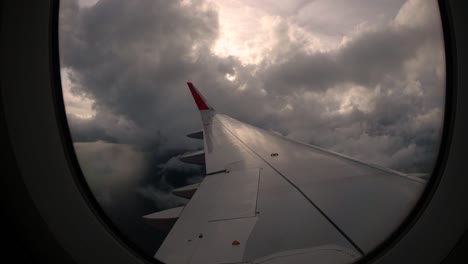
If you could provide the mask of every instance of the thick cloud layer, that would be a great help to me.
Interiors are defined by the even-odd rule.
[[[403,1],[358,1],[362,5],[370,5],[369,9],[349,5],[348,1],[293,1],[288,4],[270,4],[260,0],[243,3],[253,12],[261,7],[263,31],[246,43],[257,52],[255,61],[227,53],[222,55],[215,52],[217,41],[231,33],[218,14],[229,12],[205,1],[126,0],[101,0],[84,6],[72,0],[61,2],[60,25],[60,53],[63,72],[67,73],[64,91],[66,98],[82,98],[66,101],[70,127],[82,165],[99,170],[89,157],[97,155],[95,151],[100,150],[101,160],[111,168],[121,157],[108,149],[125,149],[127,163],[140,164],[133,177],[132,191],[126,194],[146,199],[148,206],[135,213],[133,217],[185,203],[170,194],[171,189],[201,180],[204,169],[177,163],[177,155],[202,147],[201,142],[186,138],[185,134],[198,130],[201,126],[198,113],[185,83],[190,80],[199,88],[215,109],[240,120],[295,139],[327,148],[364,160],[405,172],[430,172],[438,149],[444,106],[445,72],[442,32],[436,1],[413,0]],[[93,186],[102,201],[113,201],[112,183]],[[84,118],[77,111],[92,102],[91,114]],[[241,1],[219,1],[221,7]],[[330,16],[331,8],[338,8],[336,16]]]

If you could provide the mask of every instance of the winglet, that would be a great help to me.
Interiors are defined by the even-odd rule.
[[[203,97],[191,82],[187,82],[187,84],[198,108],[200,111],[203,110],[209,110],[214,108],[209,107],[206,101]]]

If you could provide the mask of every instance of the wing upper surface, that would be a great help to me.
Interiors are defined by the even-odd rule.
[[[369,164],[315,147],[299,143],[238,121],[226,116],[219,116],[220,120],[228,130],[246,146],[247,146],[270,166],[299,190],[325,214],[365,252],[369,252],[389,235],[401,222],[405,218],[417,201],[423,190],[425,184],[422,180],[409,177],[394,171]]]
[[[424,184],[405,175],[318,148],[295,142],[215,112],[192,85],[191,90],[201,114],[203,127],[204,153],[207,175],[181,213],[179,218],[156,254],[156,258],[168,263],[256,263],[272,256],[273,262],[292,260],[299,259],[298,253],[325,256],[334,255],[337,259],[346,258],[350,260],[370,251],[385,239],[401,222],[411,209],[422,191]],[[344,249],[324,252],[318,250],[325,247]]]

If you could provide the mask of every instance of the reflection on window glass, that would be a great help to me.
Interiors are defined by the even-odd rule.
[[[253,168],[263,168],[255,183],[249,178],[229,183],[246,199],[251,194],[243,184],[255,184],[255,212],[244,220],[234,215],[232,222],[213,218],[212,225],[204,223],[183,232],[189,234],[181,248],[188,247],[192,261],[259,261],[263,258],[275,259],[275,254],[286,255],[292,260],[302,254],[310,259],[323,257],[329,260],[349,262],[374,249],[402,222],[419,196],[435,164],[442,130],[445,94],[445,59],[442,29],[437,1],[417,0],[326,0],[306,1],[222,0],[218,1],[198,0],[165,1],[155,0],[63,0],[60,4],[59,36],[62,86],[68,121],[79,163],[89,186],[103,210],[128,240],[137,245],[148,255],[164,261],[191,261],[174,259],[168,252],[178,250],[169,246],[170,233],[178,226],[171,222],[152,224],[142,217],[158,212],[179,215],[178,207],[185,206],[192,200],[174,195],[173,190],[202,182],[209,168],[181,161],[181,156],[204,148],[204,140],[189,138],[185,135],[204,129],[199,112],[186,83],[192,81],[210,105],[219,112],[272,133],[339,153],[373,165],[369,166],[349,161],[343,167],[312,158],[301,164],[301,158],[269,136],[242,138],[242,127],[232,133],[244,144],[243,151],[258,158],[257,145],[270,151],[260,164],[241,155],[239,159]],[[218,200],[216,214],[229,216],[236,199],[215,196],[217,190],[206,187],[211,199]],[[414,194],[401,211],[387,218],[384,225],[376,215],[388,214],[394,200],[402,200],[399,191]],[[239,146],[219,140],[217,159],[222,160]],[[309,181],[298,176],[315,161],[320,169],[310,170]],[[242,179],[251,173],[246,166],[229,174]],[[226,186],[225,174],[216,178],[218,186]],[[210,245],[217,245],[216,254],[202,251]],[[364,167],[353,175],[347,165]],[[375,208],[380,208],[375,214],[359,213]],[[356,222],[347,213],[359,216],[361,225]],[[401,184],[399,178],[409,178],[410,183]],[[307,219],[314,227],[296,219]],[[320,180],[312,181],[319,170]],[[329,251],[345,253],[327,255]],[[330,154],[331,159],[342,159]]]

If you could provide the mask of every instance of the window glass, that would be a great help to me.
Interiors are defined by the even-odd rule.
[[[169,1],[149,0],[62,0],[60,4],[59,37],[62,86],[67,117],[76,153],[85,178],[102,209],[125,236],[152,257],[170,232],[149,226],[142,217],[155,212],[186,205],[189,200],[174,195],[171,190],[203,181],[205,167],[180,161],[180,156],[203,148],[203,141],[185,137],[203,128],[199,114],[185,82],[193,82],[216,110],[246,123],[301,142],[314,145],[405,174],[418,179],[427,180],[435,164],[442,130],[445,96],[445,59],[442,26],[437,1],[417,0],[320,0],[310,1],[222,0],[218,1],[196,0]]]

